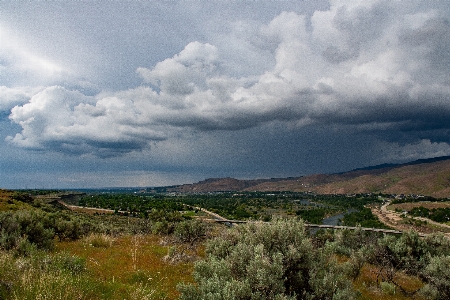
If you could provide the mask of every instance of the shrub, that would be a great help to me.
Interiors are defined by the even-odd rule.
[[[422,289],[421,293],[428,299],[450,299],[450,256],[440,256],[431,258],[430,262],[423,272],[423,274],[428,284]]]
[[[152,233],[154,234],[167,235],[173,233],[174,229],[174,224],[166,221],[157,221],[159,222],[155,222],[152,226]]]
[[[351,299],[355,297],[351,288],[351,282],[344,276],[344,272],[336,262],[332,260],[329,251],[322,249],[316,252],[306,232],[302,221],[292,220],[277,220],[271,224],[263,223],[251,223],[233,228],[222,236],[207,243],[207,259],[196,263],[194,274],[197,285],[180,284],[179,289],[181,293],[181,299],[317,299]]]
[[[12,249],[18,246],[22,237],[24,237],[32,244],[36,245],[37,248],[49,250],[53,248],[54,244],[53,245],[54,232],[51,227],[45,226],[49,220],[45,220],[46,216],[45,213],[33,210],[28,210],[26,211],[21,211],[13,213],[9,212],[4,213],[0,213],[0,230],[1,234],[0,241],[0,247],[6,250]]]
[[[436,234],[434,234],[426,236],[423,240],[425,245],[427,248],[427,250],[431,256],[439,256],[446,255],[450,254],[450,239],[447,238],[444,234],[440,233]]]
[[[392,236],[385,236],[374,243],[374,247],[372,247],[372,252],[368,254],[368,259],[369,261],[386,269],[399,270],[403,270],[407,273],[413,275],[418,275],[426,266],[430,257],[430,250],[424,239],[420,238],[416,232],[403,233],[399,238]]]
[[[354,280],[359,276],[362,268],[365,263],[366,263],[367,259],[366,257],[367,253],[367,248],[363,247],[357,251],[353,251],[350,256],[350,260],[345,263],[345,266],[347,274]]]
[[[337,253],[345,255],[350,256],[352,252],[357,251],[367,245],[374,245],[377,243],[378,235],[376,234],[361,230],[361,226],[357,226],[356,230],[346,230],[338,231],[334,233],[335,237],[334,239],[336,243],[336,249]]]
[[[31,209],[27,210],[12,212],[0,212],[0,249],[9,250],[19,247],[19,243],[24,243],[24,238],[31,244],[35,245],[38,249],[51,250],[54,246],[54,237],[58,236],[60,240],[67,239],[74,240],[78,239],[90,231],[94,229],[93,224],[89,221],[84,220],[78,217],[72,216],[64,212],[46,212],[39,209]],[[29,246],[21,244],[22,250]]]
[[[54,230],[60,241],[64,239],[76,240],[80,238],[83,234],[82,227],[79,221],[77,220],[64,220],[64,219],[60,217],[55,220],[54,225]]]
[[[15,192],[11,197],[12,199],[23,202],[27,203],[31,203],[33,202],[33,198],[27,194],[25,193]]]
[[[30,243],[35,244],[39,249],[43,249],[48,250],[53,249],[54,245],[53,239],[55,235],[49,219],[47,214],[38,210],[29,210],[25,211],[20,211],[15,214],[15,217],[20,225],[21,231],[21,236],[26,236]]]
[[[16,247],[14,252],[16,256],[30,257],[31,256],[37,251],[37,247],[36,245],[29,242],[30,241],[24,238],[23,238],[21,239],[20,239],[17,246]]]
[[[65,271],[71,273],[69,274],[75,275],[83,273],[86,269],[86,262],[84,258],[82,258],[72,255],[70,255],[66,253],[62,253],[53,257],[53,264],[58,268]]]
[[[16,246],[21,235],[20,225],[16,218],[15,218],[13,213],[9,212],[0,213],[0,249],[8,250],[12,249]]]
[[[174,229],[174,233],[175,239],[179,242],[192,244],[199,240],[205,236],[206,229],[205,225],[202,221],[196,220],[190,221],[184,221],[176,224]]]

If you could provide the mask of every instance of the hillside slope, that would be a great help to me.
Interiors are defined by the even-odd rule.
[[[247,189],[252,189],[252,187],[261,184],[271,182],[276,182],[286,180],[289,178],[281,178],[246,180],[241,180],[233,178],[228,177],[226,178],[212,178],[206,179],[197,183],[191,184],[186,184],[178,186],[172,187],[167,188],[166,191],[170,192],[193,193],[221,192],[239,191],[243,191]]]
[[[395,165],[386,165],[364,168],[337,174],[318,174],[294,178],[276,179],[241,180],[230,178],[207,179],[198,183],[175,187],[171,191],[186,192],[242,191],[311,191],[326,194],[338,193],[340,194],[363,193],[371,192],[375,193],[408,194],[418,194],[436,197],[450,197],[450,157],[444,157],[425,160],[421,160],[405,164]]]
[[[357,193],[377,192],[396,194],[416,194],[427,195],[435,197],[450,197],[450,160],[440,162],[419,164],[415,165],[408,165],[395,168],[380,169],[377,173],[366,172],[353,177],[354,172],[350,172],[342,174],[329,175],[326,182],[320,182],[311,180],[313,176],[309,176],[303,177],[295,181],[291,180],[282,181],[276,184],[268,183],[260,184],[252,187],[251,190],[266,191],[312,191],[325,194],[336,193],[344,194]]]

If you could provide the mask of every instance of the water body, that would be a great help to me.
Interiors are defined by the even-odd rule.
[[[343,219],[344,215],[353,212],[357,212],[358,210],[351,208],[346,211],[346,212],[328,217],[323,219],[322,222],[323,225],[332,225],[334,226],[339,225],[340,220]],[[328,206],[321,203],[312,202],[306,199],[302,199],[300,200],[296,200],[298,203],[309,206],[320,207],[325,207]]]
[[[309,201],[309,200],[304,199],[302,200],[297,200],[295,201],[303,205],[309,206],[322,207],[326,206],[326,205],[319,203]]]
[[[339,222],[342,218],[343,220],[344,215],[349,213],[358,211],[358,210],[351,208],[353,209],[349,209],[344,213],[339,214],[331,216],[322,220],[322,224],[325,225],[332,225],[334,226],[339,225]]]

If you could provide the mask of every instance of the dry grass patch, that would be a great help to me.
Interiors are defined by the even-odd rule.
[[[405,300],[409,299],[422,300],[426,300],[426,299],[417,295],[406,295],[400,291],[401,290],[392,283],[382,282],[377,282],[377,274],[379,267],[374,266],[366,263],[361,270],[360,274],[357,279],[353,282],[354,288],[361,293],[361,299],[374,300],[380,299],[387,300]],[[395,282],[400,285],[408,294],[418,290],[425,285],[420,279],[414,276],[410,276],[402,272],[397,272],[394,278]]]
[[[422,201],[422,202],[402,203],[389,205],[387,209],[393,210],[397,209],[409,211],[417,207],[421,207],[421,206],[428,209],[439,208],[449,208],[450,206],[450,202],[436,202]]]
[[[91,234],[82,239],[82,241],[85,245],[83,246],[88,246],[98,248],[107,248],[111,247],[114,241],[113,237],[109,235],[100,233],[91,233]]]
[[[158,299],[177,299],[179,294],[175,286],[180,282],[192,282],[193,263],[186,263],[170,264],[163,261],[163,257],[168,253],[169,246],[164,246],[160,244],[160,237],[153,235],[128,235],[115,238],[109,247],[93,247],[83,241],[69,242],[64,242],[58,243],[56,247],[58,251],[65,251],[86,259],[87,269],[93,278],[97,278],[104,282],[111,282],[144,286],[148,289],[154,290],[153,298]]]
[[[150,287],[146,284],[108,281],[104,281],[94,276],[90,272],[85,270],[85,263],[83,259],[63,252],[55,253],[35,252],[31,257],[15,257],[11,253],[0,251],[0,299],[15,299],[19,300],[28,299],[32,300],[39,299],[84,299],[88,300],[105,299],[116,299],[127,300],[144,299],[153,300],[166,299],[157,294],[157,290]]]

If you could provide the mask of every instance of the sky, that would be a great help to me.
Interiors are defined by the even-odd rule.
[[[260,0],[154,1],[0,1],[0,187],[12,189],[33,188],[58,188],[143,187],[191,183],[211,177],[232,177],[242,179],[284,177],[337,172],[386,163],[398,163],[450,154],[450,6],[447,0],[410,1],[392,0]]]

